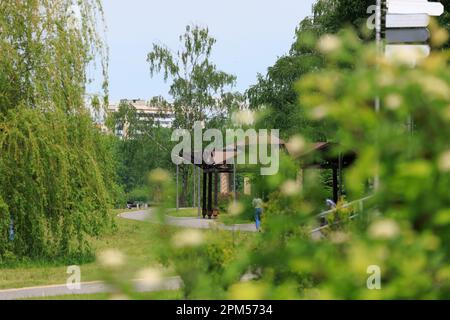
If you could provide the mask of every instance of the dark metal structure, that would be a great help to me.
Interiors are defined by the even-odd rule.
[[[219,174],[224,173],[232,174],[234,199],[236,199],[236,178],[237,168],[234,163],[238,153],[238,147],[227,147],[222,150],[216,150],[212,151],[207,160],[203,159],[203,151],[187,153],[179,156],[189,163],[194,165],[203,172],[202,189],[200,186],[200,174],[198,177],[198,199],[197,204],[202,214],[203,218],[216,216],[218,212]],[[319,142],[314,144],[308,149],[303,152],[299,157],[301,169],[327,169],[332,170],[333,184],[333,201],[337,203],[343,192],[343,170],[351,165],[356,160],[356,153],[350,152],[335,154],[338,144],[330,142]],[[289,149],[284,147],[285,145],[283,141],[278,139],[276,143],[283,147],[288,153]],[[249,171],[250,169],[246,166],[238,171]],[[200,200],[200,190],[202,190],[201,196]]]
[[[340,153],[334,153],[338,146],[338,143],[328,142],[319,142],[312,145],[312,147],[304,152],[300,155],[301,165],[301,169],[327,169],[332,170],[332,178],[333,200],[336,204],[343,193],[343,170],[353,164],[356,159],[356,153],[352,152]]]
[[[236,149],[230,148],[212,152],[207,162],[203,158],[203,152],[197,152],[184,154],[184,156],[180,155],[181,156],[190,163],[193,164],[203,172],[202,187],[198,186],[198,192],[202,191],[202,196],[196,205],[201,206],[201,213],[203,218],[215,216],[218,212],[219,177],[219,173],[226,173],[233,174],[233,185],[237,184],[236,183],[234,159],[237,153]]]

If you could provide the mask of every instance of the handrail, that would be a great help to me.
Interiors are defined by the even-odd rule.
[[[363,210],[364,202],[365,201],[370,199],[373,198],[373,195],[371,195],[345,204],[342,207],[338,208],[334,208],[320,213],[316,215],[316,217],[321,218],[325,217],[330,214],[333,213],[334,213],[341,208],[347,208],[354,205],[355,204],[359,204],[360,206],[359,210]]]
[[[347,208],[356,204],[359,204],[359,209],[361,212],[364,208],[364,201],[366,201],[374,197],[375,196],[371,195],[366,197],[347,203],[341,207],[340,208],[341,208]],[[333,209],[325,211],[316,215],[316,217],[323,218],[332,213],[336,213],[339,208],[337,208],[333,208]],[[312,229],[310,233],[313,234],[322,230],[330,227],[331,226],[328,224]],[[355,214],[349,217],[349,219],[352,219],[359,215],[356,212]],[[340,222],[336,222],[331,225],[336,225]]]

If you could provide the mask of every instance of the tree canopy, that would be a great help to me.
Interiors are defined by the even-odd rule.
[[[294,82],[307,73],[319,70],[324,66],[324,57],[316,48],[317,39],[324,34],[336,33],[346,27],[352,27],[359,31],[360,39],[373,40],[373,32],[366,29],[366,22],[370,15],[367,11],[369,7],[375,3],[371,0],[317,0],[313,6],[312,16],[301,21],[295,32],[295,39],[288,53],[277,60],[273,66],[269,67],[265,75],[258,75],[256,84],[250,87],[246,92],[251,108],[257,109],[263,106],[269,107],[269,114],[264,120],[264,126],[280,129],[282,136],[287,137],[298,131],[316,141],[326,141],[332,137],[334,130],[326,121],[319,123],[312,123],[307,121],[302,108],[296,108],[297,99],[301,99],[302,93],[294,90]]]
[[[192,129],[195,121],[207,121],[212,118],[225,118],[229,110],[239,99],[240,95],[231,91],[236,82],[236,77],[223,71],[218,70],[217,66],[211,61],[211,53],[216,40],[210,36],[208,28],[204,28],[194,25],[187,25],[184,33],[179,38],[181,45],[181,49],[174,53],[167,47],[157,44],[153,44],[153,49],[148,55],[147,59],[150,65],[151,76],[161,72],[166,81],[171,78],[171,84],[169,93],[173,99],[172,104],[175,115],[174,128]]]

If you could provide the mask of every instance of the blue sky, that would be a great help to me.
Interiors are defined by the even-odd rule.
[[[162,43],[175,50],[179,47],[178,36],[183,32],[186,25],[192,23],[209,27],[211,35],[217,39],[213,54],[213,60],[219,69],[237,75],[237,90],[243,91],[256,82],[256,73],[265,73],[267,68],[275,62],[277,58],[287,52],[293,40],[295,28],[304,17],[310,15],[313,0],[228,0],[224,1],[204,0],[157,0],[104,0],[104,7],[108,29],[107,38],[110,49],[110,101],[116,102],[122,98],[137,98],[148,99],[159,94],[168,98],[168,85],[159,77],[151,78],[146,60],[147,53],[151,50],[153,42]]]

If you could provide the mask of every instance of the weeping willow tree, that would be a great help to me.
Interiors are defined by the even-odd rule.
[[[107,97],[107,51],[98,28],[104,23],[100,0],[0,0],[0,262],[8,257],[59,257],[76,256],[89,252],[88,237],[99,235],[113,225],[106,211],[112,200],[111,191],[115,189],[113,164],[105,139],[93,125],[90,112],[86,106],[86,85],[93,80],[87,76],[89,68],[100,65],[103,75],[103,94]]]

